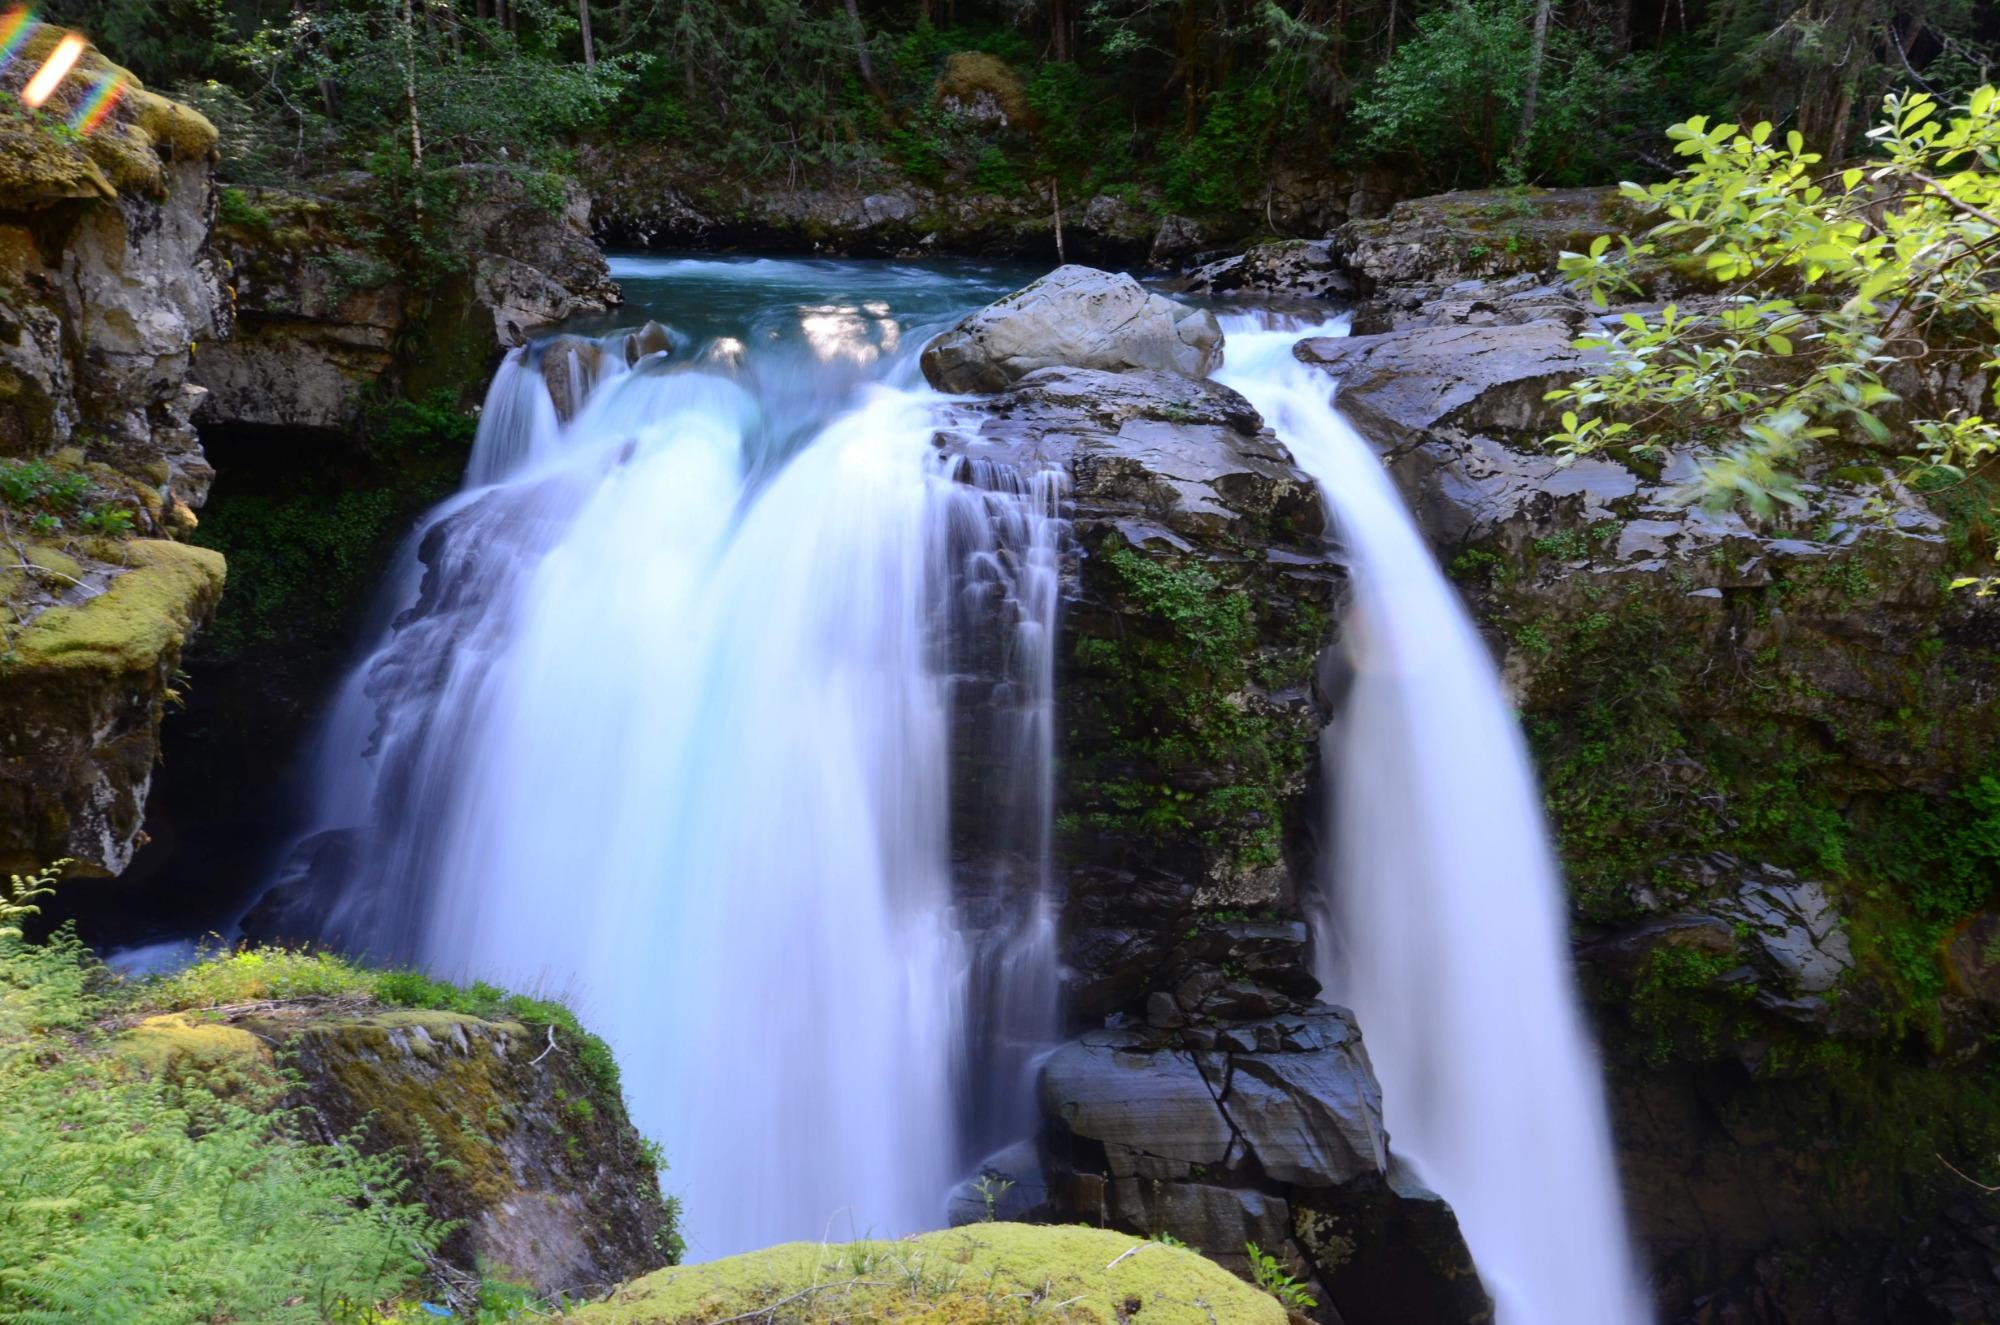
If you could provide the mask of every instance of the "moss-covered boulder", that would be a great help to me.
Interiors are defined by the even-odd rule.
[[[52,577],[57,593],[12,602],[0,659],[0,869],[19,870],[67,856],[80,874],[117,874],[128,864],[139,836],[146,797],[159,751],[159,726],[172,697],[186,637],[213,612],[224,581],[223,559],[215,552],[163,540],[136,539],[93,543],[102,560],[45,550],[43,560],[61,558],[66,568]]]
[[[632,1128],[610,1051],[558,1004],[504,995],[483,985],[466,990],[402,972],[380,973],[323,955],[253,949],[212,960],[139,991],[110,1049],[138,1072],[255,1103],[295,1109],[308,1140],[354,1144],[369,1154],[397,1156],[430,1214],[450,1225],[437,1255],[464,1273],[531,1286],[542,1295],[588,1296],[666,1263],[679,1253],[673,1209],[662,1197],[657,1157]]]
[[[753,1319],[787,1325],[815,1322],[896,1322],[971,1325],[975,1322],[1072,1322],[1076,1325],[1113,1325],[1136,1318],[1165,1325],[1284,1325],[1288,1314],[1276,1299],[1188,1249],[1093,1228],[987,1223],[896,1241],[789,1244],[709,1263],[671,1268],[639,1279],[600,1302],[563,1315],[578,1325],[704,1325]]]

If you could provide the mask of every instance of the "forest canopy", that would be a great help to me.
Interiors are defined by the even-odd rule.
[[[667,144],[688,159],[758,179],[869,181],[897,176],[995,193],[1037,191],[1053,181],[1068,196],[1148,186],[1178,210],[1255,205],[1277,171],[1388,168],[1426,188],[1660,179],[1673,171],[1659,148],[1658,127],[1701,113],[1796,130],[1832,160],[1857,147],[1884,94],[1904,88],[1956,103],[2000,68],[2000,11],[1974,0],[1271,0],[54,0],[43,16],[82,28],[155,87],[196,103],[225,131],[225,170],[246,183],[283,183],[361,167],[404,185],[430,167],[478,161],[557,170],[576,135]],[[984,69],[979,87],[954,88],[947,72]]]

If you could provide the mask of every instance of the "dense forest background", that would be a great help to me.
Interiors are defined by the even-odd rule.
[[[1395,170],[1403,192],[1508,183],[1595,183],[1668,174],[1660,130],[1692,113],[1768,119],[1837,155],[1852,148],[1891,86],[1916,86],[1950,101],[2000,70],[2000,7],[1983,0],[55,0],[44,16],[82,28],[154,87],[200,105],[225,132],[225,171],[243,183],[297,184],[334,171],[367,170],[387,181],[390,196],[421,210],[442,165],[505,162],[530,177],[561,171],[581,138],[661,145],[704,170],[784,186],[897,179],[988,193],[1132,194],[1168,210],[1251,206],[1276,171]]]

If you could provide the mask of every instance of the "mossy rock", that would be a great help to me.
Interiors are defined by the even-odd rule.
[[[580,1325],[695,1325],[753,1316],[772,1325],[800,1322],[903,1322],[909,1325],[970,1325],[974,1322],[1073,1322],[1112,1325],[1137,1316],[1151,1325],[1285,1325],[1287,1314],[1277,1301],[1191,1250],[1094,1228],[987,1223],[896,1241],[866,1241],[843,1245],[792,1243],[704,1264],[670,1268],[635,1281],[603,1301],[563,1317]]]
[[[218,138],[216,127],[197,111],[149,91],[131,72],[113,63],[93,47],[88,47],[41,111],[25,111],[11,101],[0,115],[0,198],[12,205],[39,205],[67,198],[112,197],[125,190],[160,196],[166,191],[162,160],[196,160],[214,151]],[[122,79],[123,91],[107,117],[88,135],[67,134],[62,127],[72,111],[106,77]],[[25,41],[18,57],[31,68],[46,58],[66,32],[56,25],[36,24]]]
[[[225,574],[224,557],[212,550],[164,540],[133,540],[121,546],[133,568],[116,578],[104,592],[78,605],[51,608],[38,616],[13,644],[18,665],[138,673],[152,668],[166,655],[176,652],[196,623],[205,618],[221,592]]]
[[[281,1083],[270,1047],[259,1036],[239,1027],[196,1019],[180,1012],[150,1016],[111,1040],[111,1053],[147,1077],[176,1084],[196,1084],[221,1097],[276,1089]]]

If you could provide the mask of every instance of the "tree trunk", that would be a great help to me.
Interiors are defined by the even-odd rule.
[[[1051,192],[1053,208],[1054,238],[1059,265],[1066,265],[1065,249],[1059,187],[1059,180],[1051,178]]]
[[[876,81],[868,48],[865,29],[858,11],[856,0],[845,0],[845,8],[852,30],[859,71],[864,83],[871,93],[880,96],[880,90]]]
[[[1546,57],[1548,29],[1551,16],[1552,0],[1537,0],[1525,86],[1523,94],[1520,131],[1515,153],[1516,162],[1525,165],[1536,117],[1539,89]]]
[[[578,11],[584,60],[587,68],[594,68],[595,59],[590,7],[589,0],[578,0]]]
[[[1069,46],[1069,28],[1070,20],[1066,0],[1052,0],[1051,8],[1053,36],[1052,55],[1054,61],[1058,63],[1067,63],[1071,58]]]
[[[412,0],[402,0],[401,12],[405,51],[405,87],[413,177],[421,175],[423,166],[423,146],[415,78],[416,59],[414,38],[415,32]],[[417,194],[417,209],[421,212],[421,194]]]

